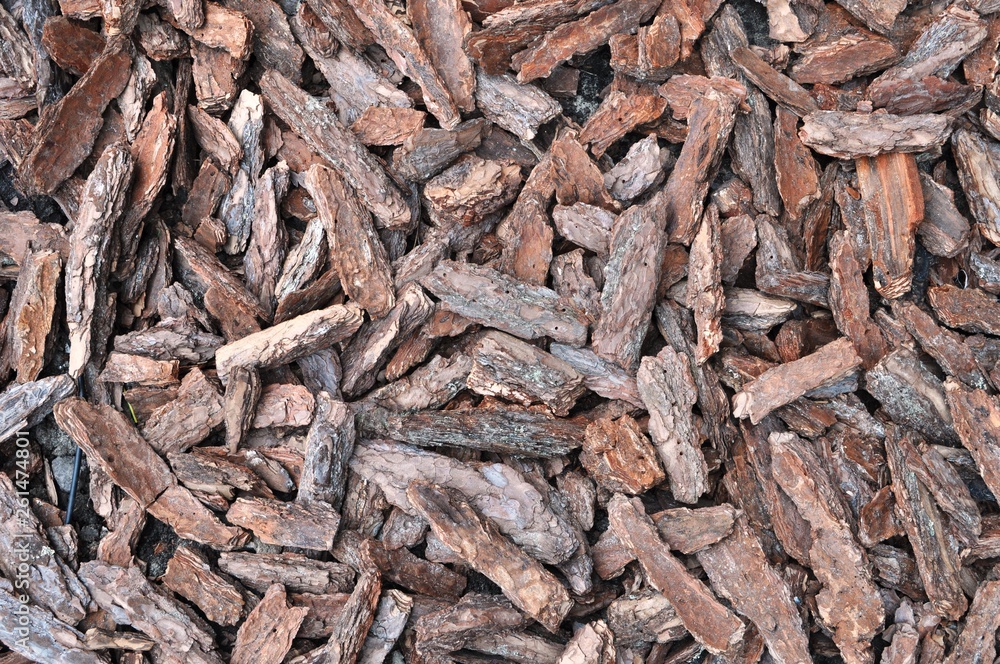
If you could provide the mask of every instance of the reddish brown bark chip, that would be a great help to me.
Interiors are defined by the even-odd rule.
[[[819,176],[819,169],[810,151],[802,143],[797,135],[798,119],[794,113],[783,108],[777,108],[774,126],[776,179],[779,192],[786,209],[792,217],[799,218],[804,214],[809,206],[821,196]]]
[[[640,85],[628,90],[613,90],[605,99],[583,127],[580,138],[581,142],[590,144],[592,152],[600,158],[615,142],[640,125],[656,122],[663,114],[667,107],[666,101],[659,96],[652,85]]]
[[[466,563],[498,584],[514,605],[532,616],[551,632],[555,632],[573,605],[568,593],[552,574],[504,537],[491,522],[485,520],[456,492],[433,485],[412,483],[407,490],[407,496],[421,516],[429,522],[436,536],[457,553]]]
[[[459,110],[468,113],[475,109],[474,93],[476,81],[474,67],[461,46],[472,31],[472,24],[461,2],[457,0],[418,0],[407,5],[407,13],[413,26],[414,34],[439,74]]]
[[[742,390],[733,397],[733,416],[741,418],[749,417],[756,424],[774,409],[790,403],[807,392],[827,382],[842,379],[860,366],[861,361],[849,339],[841,338],[824,346],[812,354],[795,361],[770,369],[754,380],[744,386]]]
[[[745,516],[737,520],[733,533],[719,542],[699,552],[697,557],[714,587],[724,597],[730,601],[737,612],[748,617],[757,628],[776,662],[800,662],[808,660],[808,638],[788,583],[768,562],[757,538],[753,533]]]
[[[18,170],[20,180],[33,192],[50,194],[69,178],[90,153],[103,123],[102,113],[107,105],[126,87],[131,70],[131,57],[119,41],[113,41],[87,72],[56,105],[36,131],[32,149],[25,157]]]
[[[104,49],[106,40],[98,33],[70,21],[62,16],[55,16],[46,20],[42,35],[42,42],[50,56],[60,67],[78,76],[83,76]]]
[[[666,478],[653,447],[642,433],[634,419],[626,415],[617,420],[599,419],[588,426],[582,452],[580,457],[581,463],[598,484],[607,490],[635,495],[640,494],[658,485]]]
[[[326,227],[328,240],[333,245],[338,274],[345,292],[374,318],[384,317],[395,304],[391,267],[383,245],[375,230],[369,212],[362,208],[353,192],[333,170],[317,164],[310,167],[306,175],[305,184],[312,197],[320,217]]]
[[[0,10],[0,577],[0,662],[267,662],[360,664],[510,661],[549,664],[728,662],[843,660],[849,664],[890,664],[970,661],[994,656],[1000,524],[990,497],[1000,490],[1000,159],[1000,0],[909,3],[904,0],[764,0],[767,28],[734,0],[62,0],[24,0]],[[76,443],[88,458],[74,506],[67,505]],[[20,588],[19,550],[27,543],[28,587]]]
[[[329,550],[332,546],[341,519],[331,506],[318,502],[302,504],[259,498],[237,498],[225,516],[229,522],[253,531],[264,543],[322,551]]]
[[[230,582],[213,572],[206,558],[196,550],[185,545],[180,545],[168,563],[163,579],[164,584],[173,591],[188,599],[200,608],[211,621],[224,625],[234,625],[239,621],[243,612],[244,600],[238,589]]]
[[[745,632],[745,625],[718,601],[704,584],[691,576],[682,563],[670,553],[651,520],[644,512],[637,499],[630,500],[617,494],[609,505],[609,517],[613,528],[618,536],[631,550],[637,559],[650,585],[664,595],[674,607],[686,628],[709,651],[719,653],[728,652],[739,644]]]
[[[864,207],[871,252],[875,287],[887,299],[898,298],[910,289],[916,228],[924,216],[923,194],[914,157],[904,153],[889,153],[872,158],[862,158],[856,161],[859,184]]]
[[[535,45],[515,55],[512,59],[512,66],[519,72],[518,80],[524,83],[549,76],[554,68],[577,53],[586,53],[603,44],[615,33],[631,33],[652,16],[658,6],[655,0],[623,0],[598,9],[580,20],[564,24],[548,34]]]
[[[460,123],[461,117],[453,99],[442,77],[436,69],[432,60],[421,46],[410,27],[394,16],[384,4],[373,0],[349,0],[349,3],[362,23],[371,31],[376,38],[398,62],[403,62],[407,72],[420,87],[428,110],[435,116],[444,128],[452,129]],[[449,76],[459,73],[453,70]],[[436,53],[440,58],[444,53]],[[443,38],[442,43],[450,41]]]
[[[689,245],[697,231],[709,184],[713,178],[733,127],[736,117],[736,109],[743,97],[727,89],[711,87],[703,95],[696,98],[692,105],[692,110],[688,119],[689,133],[677,162],[665,185],[667,227],[670,241]]]
[[[839,22],[840,27],[825,34],[816,34],[804,42],[795,46],[794,51],[802,56],[789,68],[789,75],[800,84],[839,84],[858,76],[878,70],[899,60],[901,56],[899,48],[894,42],[863,28],[855,27],[846,20]]]
[[[805,442],[793,434],[776,434],[769,436],[774,477],[812,529],[812,541],[809,551],[810,565],[824,587],[816,597],[820,616],[834,633],[834,640],[846,662],[870,662],[871,639],[885,620],[884,610],[863,551],[848,527],[846,510],[839,501],[832,481],[818,458]]]
[[[174,485],[176,481],[167,465],[143,439],[121,413],[108,406],[96,406],[77,398],[71,398],[58,403],[54,410],[58,424],[87,452],[89,460],[104,471],[144,508],[149,506],[169,487]]]
[[[740,47],[729,54],[733,61],[746,77],[772,99],[800,117],[807,115],[812,112],[819,110],[816,102],[806,89],[802,88],[799,84],[772,68],[757,55],[747,47]]]
[[[247,664],[258,662],[262,664],[278,664],[283,661],[289,650],[301,624],[309,610],[303,607],[293,607],[288,605],[285,589],[281,584],[275,584],[268,588],[260,602],[249,614],[237,633],[235,645],[230,663]]]
[[[399,145],[423,128],[427,113],[415,109],[378,106],[369,106],[360,117],[351,124],[350,128],[365,145]]]

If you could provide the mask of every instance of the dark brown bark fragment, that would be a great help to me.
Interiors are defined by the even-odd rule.
[[[959,583],[960,547],[952,526],[937,505],[929,488],[919,475],[909,469],[915,465],[923,465],[911,435],[901,428],[895,427],[886,433],[886,454],[893,481],[893,492],[896,498],[896,509],[913,549],[924,588],[936,611],[947,617],[956,619],[965,613],[968,603]]]
[[[425,411],[409,414],[397,414],[378,408],[358,413],[358,428],[368,437],[387,438],[422,446],[447,445],[544,458],[561,455],[582,445],[584,427],[579,423],[535,413],[495,409],[480,409],[465,411]]]
[[[869,293],[863,278],[862,263],[855,254],[854,246],[848,239],[845,231],[839,231],[831,238],[829,259],[831,271],[829,302],[833,317],[839,331],[847,336],[852,342],[866,369],[872,368],[889,350],[889,346],[881,331],[869,316]]]
[[[407,496],[421,515],[430,523],[435,535],[472,567],[498,584],[514,605],[532,616],[551,632],[555,632],[574,604],[568,593],[552,574],[503,536],[491,522],[483,519],[462,496],[455,491],[428,484],[413,483],[407,490]]]

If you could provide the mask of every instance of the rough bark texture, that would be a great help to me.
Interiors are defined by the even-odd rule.
[[[686,628],[705,648],[714,653],[726,653],[738,645],[746,629],[741,621],[716,599],[705,585],[690,575],[681,562],[673,556],[659,536],[652,522],[637,502],[616,494],[609,506],[609,518],[618,537],[632,550],[652,587],[665,595],[672,605]]]
[[[840,158],[872,157],[885,152],[920,152],[943,144],[951,133],[951,120],[943,116],[929,114],[902,116],[881,113],[865,114],[843,111],[821,110],[805,116],[803,126],[798,132],[802,142],[819,153]]]
[[[846,377],[862,363],[849,339],[843,338],[824,346],[812,354],[795,361],[770,369],[754,380],[745,385],[742,390],[733,397],[733,416],[741,418],[749,417],[755,425],[774,409],[792,402],[807,392],[828,382],[836,382]]]
[[[490,521],[485,521],[459,493],[432,485],[413,483],[407,490],[407,496],[419,514],[428,520],[436,536],[457,553],[469,565],[495,582],[514,604],[553,633],[574,604],[566,591],[554,576],[502,535]]]
[[[533,286],[511,279],[486,267],[443,260],[431,273],[420,281],[430,292],[441,300],[441,306],[476,322],[490,326],[524,339],[533,339],[547,335],[555,341],[582,346],[586,336],[586,326],[574,314],[573,308],[550,289]]]
[[[320,103],[279,73],[269,71],[261,80],[261,88],[265,98],[275,113],[284,120],[319,154],[338,169],[346,182],[350,184],[384,227],[392,228],[403,227],[410,223],[410,210],[398,188],[355,136],[334,117],[326,112]]]
[[[917,225],[924,217],[923,196],[915,160],[912,155],[897,152],[877,156],[872,159],[862,158],[856,161],[859,184],[863,202],[871,252],[875,288],[887,299],[898,298],[909,290],[912,277],[912,266]]]
[[[776,434],[769,437],[774,478],[789,497],[812,530],[813,543],[809,550],[810,564],[823,587],[816,599],[820,615],[833,631],[835,642],[846,662],[864,662],[870,659],[871,638],[884,621],[884,609],[879,600],[864,553],[851,532],[843,505],[839,502],[831,479],[812,450],[794,434]]]
[[[959,566],[960,545],[952,527],[934,499],[931,488],[924,480],[927,475],[911,471],[911,467],[919,469],[923,466],[914,442],[907,431],[894,429],[887,434],[886,445],[887,460],[893,479],[893,492],[896,499],[896,511],[914,551],[918,571],[928,597],[940,614],[947,616],[963,615],[968,605],[955,572]]]
[[[328,237],[336,262],[336,268],[345,292],[374,318],[385,316],[395,303],[391,269],[385,249],[375,230],[369,213],[360,206],[353,193],[334,171],[321,165],[312,165],[306,176],[306,185],[312,197],[318,213],[326,228]]]
[[[769,565],[757,537],[751,532],[747,518],[739,518],[732,535],[698,553],[697,557],[713,585],[723,597],[732,602],[735,610],[750,619],[757,628],[776,662],[795,662],[808,660],[808,639],[801,622],[801,617],[793,599],[792,590],[778,572]]]
[[[130,57],[119,40],[109,45],[68,94],[57,103],[40,128],[36,129],[33,147],[19,167],[19,177],[29,190],[42,194],[50,194],[66,181],[90,153],[103,123],[102,113],[109,102],[125,88],[131,68]]]
[[[0,9],[0,567],[0,662],[357,662],[590,664],[772,661],[958,662],[994,659],[1000,480],[1000,299],[1000,1],[802,0],[474,0],[13,0]],[[71,506],[75,443],[86,457]]]
[[[701,448],[701,439],[692,410],[697,401],[698,392],[692,376],[688,357],[667,346],[657,356],[644,358],[639,368],[637,378],[639,394],[650,415],[649,431],[670,480],[672,494],[683,502],[694,504],[705,490],[708,470]]]

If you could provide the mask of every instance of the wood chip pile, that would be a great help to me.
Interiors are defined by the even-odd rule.
[[[0,662],[251,664],[464,663],[589,664],[994,662],[1000,608],[1000,228],[1000,2],[872,0],[249,0],[2,0],[0,12],[0,516]],[[72,522],[63,526],[76,445],[86,460]]]

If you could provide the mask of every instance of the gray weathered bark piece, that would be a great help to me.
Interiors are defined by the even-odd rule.
[[[524,284],[484,266],[442,260],[432,273],[419,280],[431,293],[440,299],[443,307],[481,324],[493,327],[524,339],[534,339],[546,336],[563,343],[582,347],[586,339],[587,325],[578,319],[569,303],[548,288]]]
[[[657,356],[643,358],[637,377],[639,393],[650,415],[649,431],[668,475],[672,493],[677,500],[693,505],[707,489],[707,465],[701,450],[701,436],[692,410],[698,399],[698,392],[692,376],[688,357],[667,346]]]
[[[75,382],[66,373],[26,383],[13,383],[4,392],[0,393],[0,442],[7,440],[19,430],[33,427],[50,414],[54,405],[63,399],[73,394],[76,390]]]
[[[945,116],[930,114],[903,116],[879,113],[867,114],[842,111],[821,111],[806,115],[799,136],[803,143],[821,154],[842,158],[870,157],[886,152],[920,152],[942,145],[951,134],[951,119]]]
[[[307,313],[225,345],[216,351],[216,362],[220,375],[225,376],[231,367],[244,366],[267,368],[288,363],[330,346],[352,335],[362,324],[362,314],[357,305],[337,305]]]
[[[355,435],[354,416],[344,403],[333,398],[327,392],[320,392],[317,396],[317,409],[306,440],[305,456],[297,497],[298,502],[306,502],[317,500],[327,502],[336,509],[340,509],[346,487],[348,464],[354,450]]]
[[[84,635],[73,627],[57,619],[48,611],[33,604],[24,604],[19,597],[20,593],[15,594],[13,585],[5,579],[0,584],[0,615],[5,616],[0,622],[0,641],[9,646],[12,651],[32,661],[61,662],[68,664],[106,664],[107,660],[87,648],[84,642]],[[17,626],[18,610],[27,612],[28,629]]]
[[[151,584],[137,567],[127,569],[102,563],[98,561],[91,561],[81,565],[80,576],[90,591],[96,603],[111,615],[118,624],[129,625],[153,638],[164,652],[183,657],[188,661],[200,664],[221,664],[222,660],[215,653],[214,637],[207,623],[186,611],[184,606]]]
[[[375,408],[358,412],[358,428],[365,436],[373,438],[387,438],[426,447],[446,445],[504,453],[545,458],[563,455],[582,444],[584,427],[577,423],[530,412],[496,409],[425,411],[408,414],[394,413],[381,408]]]
[[[0,567],[8,579],[26,582],[22,589],[33,602],[49,610],[59,620],[74,626],[85,617],[91,598],[72,569],[51,548],[40,523],[32,511],[21,504],[19,496],[19,487],[27,487],[27,478],[17,485],[6,474],[0,474]]]
[[[610,246],[610,257],[604,270],[605,283],[601,295],[601,315],[592,335],[594,352],[604,359],[616,363],[630,373],[638,367],[642,345],[648,330],[662,267],[661,252],[665,242],[666,196],[661,190],[647,203],[631,207],[619,216],[613,225]]]
[[[547,564],[557,564],[568,559],[580,546],[575,530],[565,519],[556,515],[546,503],[544,496],[515,469],[501,463],[474,465],[407,445],[388,442],[364,441],[358,443],[350,463],[352,470],[381,487],[390,503],[412,514],[416,514],[406,495],[406,489],[413,480],[424,480],[461,491],[479,512],[493,521],[501,531],[531,555]]]
[[[132,173],[132,158],[126,146],[117,142],[105,150],[88,179],[82,195],[80,208],[70,240],[70,254],[66,263],[67,286],[66,307],[70,339],[69,375],[74,378],[79,377],[91,357],[93,325],[103,323],[95,320],[95,311],[106,309],[107,283],[113,259],[110,254],[112,247],[113,227],[122,213]]]
[[[492,331],[484,334],[472,353],[474,364],[466,382],[468,387],[479,394],[501,397],[509,401],[519,402],[526,406],[536,402],[543,402],[558,416],[565,416],[584,392],[583,379],[568,363],[533,346],[503,333]]]

